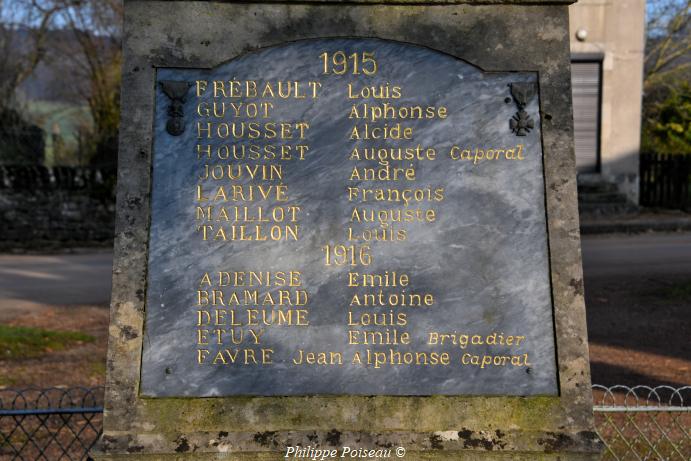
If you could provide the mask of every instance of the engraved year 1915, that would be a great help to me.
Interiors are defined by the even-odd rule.
[[[319,56],[323,65],[323,70],[322,74],[330,74],[343,75],[349,72],[355,75],[363,74],[368,76],[375,75],[378,69],[378,65],[373,52],[355,52],[349,55],[340,50],[333,53],[324,52]]]

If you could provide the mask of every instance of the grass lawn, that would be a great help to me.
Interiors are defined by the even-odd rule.
[[[78,386],[103,386],[105,379],[105,371],[109,309],[105,306],[46,306],[38,311],[28,312],[0,325],[0,387],[23,388],[27,387]]]
[[[0,325],[0,355],[3,359],[10,360],[39,357],[48,353],[65,349],[69,347],[95,341],[94,337],[85,333],[70,331],[52,331],[38,328],[18,326]]]

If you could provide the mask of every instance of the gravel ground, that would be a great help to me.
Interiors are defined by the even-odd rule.
[[[592,379],[594,383],[610,386],[619,384],[631,386],[641,384],[652,386],[667,385],[678,387],[691,384],[691,277],[673,276],[658,277],[651,275],[630,277],[610,276],[586,277],[585,284]]]

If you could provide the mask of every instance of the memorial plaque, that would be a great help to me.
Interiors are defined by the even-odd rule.
[[[194,1],[125,0],[124,5],[122,113],[118,159],[118,197],[104,426],[96,460],[230,459],[239,461],[311,457],[318,449],[332,457],[423,459],[522,459],[596,461],[602,449],[594,431],[581,265],[571,103],[568,5],[573,0],[455,0]]]
[[[376,39],[311,39],[282,44],[246,54],[211,69],[159,67],[156,71],[154,137],[146,314],[141,375],[141,394],[155,397],[192,396],[354,394],[363,395],[554,395],[558,393],[545,202],[545,189],[537,72],[489,72],[430,48]]]

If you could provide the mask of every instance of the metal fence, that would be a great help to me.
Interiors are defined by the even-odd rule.
[[[52,388],[48,389],[0,390],[0,459],[33,461],[78,460],[89,460],[88,453],[99,437],[102,425],[103,399],[103,388]],[[602,460],[691,461],[691,386],[676,388],[665,386],[654,387],[642,386],[630,387],[593,385],[595,427],[606,448]]]
[[[103,388],[50,388],[46,389],[0,389],[0,459],[29,461],[88,460],[88,452],[96,443],[102,427],[103,399]]]
[[[595,423],[598,434],[605,444],[604,460],[615,460],[686,461],[691,460],[691,386],[676,388],[665,386],[652,387],[644,386],[629,387],[620,385],[609,387],[594,385],[593,390]]]
[[[646,153],[642,153],[640,157],[640,202],[642,206],[687,210],[691,209],[691,155],[677,155]]]

